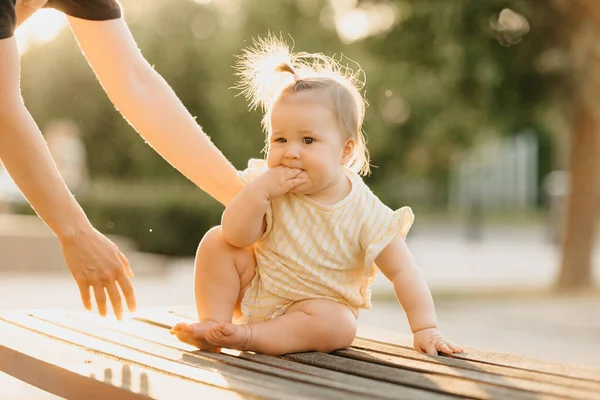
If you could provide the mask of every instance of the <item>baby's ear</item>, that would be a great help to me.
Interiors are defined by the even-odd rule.
[[[351,139],[347,139],[344,145],[341,162],[344,165],[351,161],[352,157],[353,157],[354,153],[355,144],[354,139],[350,138]]]

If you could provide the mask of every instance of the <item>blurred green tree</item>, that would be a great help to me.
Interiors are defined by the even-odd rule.
[[[570,182],[570,191],[567,203],[562,245],[562,259],[560,272],[557,282],[558,288],[571,290],[586,288],[592,284],[592,259],[595,240],[598,203],[598,180],[600,169],[600,140],[598,139],[600,127],[600,112],[597,104],[600,93],[600,50],[597,45],[600,38],[600,3],[594,0],[577,0],[571,1],[557,0],[552,3],[562,15],[560,26],[566,40],[565,46],[569,55],[569,95],[571,124],[569,172]]]
[[[144,55],[166,79],[216,144],[237,168],[243,168],[248,158],[259,156],[264,143],[259,111],[248,112],[246,101],[230,88],[235,85],[233,66],[236,55],[257,36],[264,36],[270,31],[292,39],[296,50],[346,56],[359,63],[367,77],[365,92],[369,104],[365,126],[374,165],[379,166],[368,179],[378,193],[392,207],[402,204],[407,195],[399,184],[404,177],[433,182],[434,195],[422,198],[417,207],[428,201],[439,208],[445,206],[449,168],[464,150],[494,135],[510,135],[524,128],[531,128],[546,140],[562,117],[567,93],[563,34],[559,29],[563,12],[550,3],[531,0],[394,0],[376,2],[364,0],[272,0],[151,1],[123,0],[125,16]],[[56,118],[74,118],[81,126],[89,157],[90,175],[95,179],[150,181],[158,187],[161,180],[191,185],[146,145],[115,110],[104,94],[68,31],[64,31],[56,40],[34,48],[23,57],[23,93],[28,106],[41,126]],[[506,8],[525,18],[531,30],[527,33],[501,27],[501,13]]]
[[[293,38],[297,50],[343,55],[360,63],[367,76],[366,93],[370,105],[365,126],[374,163],[382,169],[374,171],[372,180],[380,181],[404,174],[436,179],[444,193],[448,165],[461,150],[490,134],[509,134],[524,127],[542,127],[545,123],[538,112],[557,83],[552,74],[541,73],[535,64],[553,41],[548,10],[529,1],[389,1],[386,11],[394,14],[393,24],[385,31],[361,40],[343,40],[344,25],[336,21],[342,3],[349,7],[368,9],[369,2],[342,2],[331,0],[267,1],[249,0],[244,2],[217,0],[207,2],[155,0],[152,4],[124,0],[125,15],[144,55],[167,80],[217,144],[237,167],[243,167],[247,158],[258,155],[263,146],[259,112],[248,112],[244,100],[231,88],[235,83],[232,66],[244,46],[251,43],[251,38],[271,31]],[[135,135],[105,97],[69,33],[65,31],[54,41],[38,47],[23,57],[23,92],[30,108],[42,127],[50,120],[59,117],[74,117],[82,126],[86,143],[93,155],[89,161],[92,176],[98,178],[140,179],[151,178],[181,179],[175,171]],[[504,6],[510,6],[532,20],[536,28],[518,46],[502,47],[490,22]]]

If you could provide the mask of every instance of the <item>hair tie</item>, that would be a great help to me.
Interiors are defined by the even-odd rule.
[[[301,77],[299,73],[298,72],[294,72],[293,76],[295,81],[297,81],[301,80]]]

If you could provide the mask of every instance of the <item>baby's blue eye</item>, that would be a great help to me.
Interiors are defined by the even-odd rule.
[[[303,139],[303,143],[306,144],[312,144],[314,142],[314,138],[308,137],[304,137]]]
[[[279,137],[281,138],[277,138],[273,141],[280,143],[285,143],[286,141],[286,139],[284,138]]]

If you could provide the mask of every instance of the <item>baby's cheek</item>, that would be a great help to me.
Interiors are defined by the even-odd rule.
[[[268,156],[267,161],[267,167],[270,169],[274,168],[280,165],[274,158],[269,158]]]

